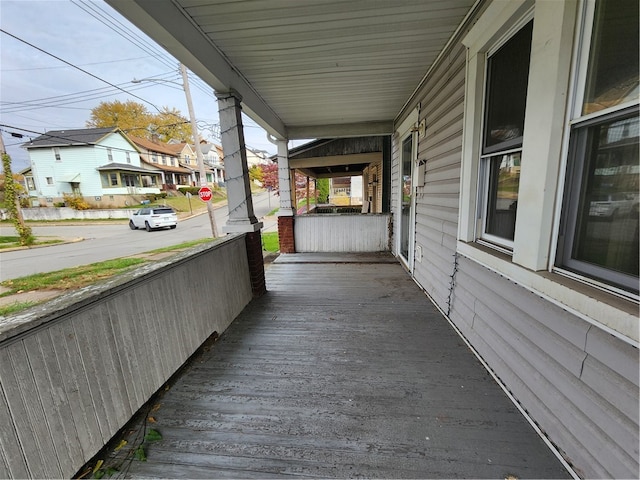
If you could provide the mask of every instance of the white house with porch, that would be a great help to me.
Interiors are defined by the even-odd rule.
[[[92,128],[86,129],[50,131],[23,145],[28,152],[31,164],[30,173],[26,175],[29,195],[34,205],[51,206],[55,203],[63,202],[65,195],[81,196],[88,203],[97,207],[112,207],[124,205],[128,201],[138,201],[148,194],[160,193],[161,173],[159,169],[150,169],[142,167],[139,152],[129,138],[117,128]]]

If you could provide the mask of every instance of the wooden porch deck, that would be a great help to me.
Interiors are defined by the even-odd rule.
[[[117,476],[179,478],[273,478],[294,477],[333,478],[571,478],[567,471],[534,431],[438,311],[393,258],[385,255],[283,255],[266,268],[268,294],[252,302],[215,344],[192,362],[156,403],[157,409],[150,414],[156,422],[145,425],[162,433],[162,440],[145,445],[147,461],[124,462]]]

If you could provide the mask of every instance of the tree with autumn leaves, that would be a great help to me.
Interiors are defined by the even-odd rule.
[[[192,142],[193,140],[190,123],[177,109],[170,109],[164,106],[161,111],[155,114],[150,113],[144,105],[133,101],[120,102],[116,100],[112,102],[102,102],[96,107],[92,109],[90,118],[86,123],[86,127],[96,128],[118,127],[126,133],[136,136],[149,139],[156,138],[165,143],[172,139],[182,142]]]
[[[274,192],[279,195],[278,172],[278,165],[274,162],[265,164],[261,164],[257,166],[260,170],[260,181],[264,187]],[[318,191],[318,199],[319,203],[325,203],[328,201],[329,189],[329,179],[318,179],[317,182],[310,182],[309,195],[315,202],[316,192],[316,184]],[[306,198],[307,193],[306,186],[307,186],[306,177],[296,171],[295,175],[296,193],[296,201]]]

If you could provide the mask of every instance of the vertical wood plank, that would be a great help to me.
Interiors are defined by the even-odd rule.
[[[30,473],[27,466],[16,429],[16,425],[10,413],[9,406],[6,399],[3,380],[0,372],[0,478],[27,478],[31,477]],[[0,357],[0,361],[4,360]]]
[[[25,347],[29,353],[29,358],[36,384],[38,395],[41,400],[44,413],[53,441],[57,458],[64,477],[71,477],[77,470],[74,459],[82,457],[81,449],[68,399],[64,389],[62,377],[51,339],[46,330],[41,330],[38,334],[26,337],[24,341]]]
[[[25,428],[28,442],[23,442],[24,452],[33,474],[37,476],[36,471],[41,469],[41,476],[49,478],[57,478],[62,476],[62,471],[58,462],[57,453],[47,419],[42,404],[42,400],[39,395],[30,361],[30,355],[38,355],[38,352],[29,352],[23,342],[19,342],[7,347],[10,358],[10,367],[15,372],[16,388],[22,398],[26,423],[16,427],[20,436]],[[32,351],[35,346],[31,346]]]
[[[62,384],[67,396],[68,403],[74,419],[79,442],[85,458],[91,457],[103,446],[106,439],[102,437],[96,414],[96,408],[92,401],[88,380],[84,368],[73,325],[69,322],[61,322],[49,330],[56,357],[60,366]]]

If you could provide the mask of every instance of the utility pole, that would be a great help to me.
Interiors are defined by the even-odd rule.
[[[186,96],[187,104],[194,142],[194,146],[196,151],[196,156],[199,169],[200,181],[200,186],[207,186],[206,175],[203,156],[200,147],[198,134],[196,120],[191,97],[186,67],[180,62],[180,69],[183,80],[183,88]],[[212,231],[213,237],[217,239],[218,235],[214,215],[213,205],[211,200],[204,203],[206,203]]]

